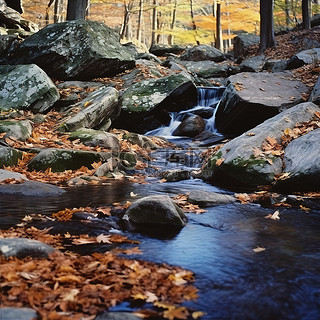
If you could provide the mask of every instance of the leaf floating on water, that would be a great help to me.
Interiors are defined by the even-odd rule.
[[[205,313],[200,311],[196,311],[192,313],[192,318],[196,320],[201,318],[203,316],[207,314]]]
[[[109,243],[107,244],[113,243],[110,240],[110,235],[100,234],[100,235],[96,237],[96,241],[99,243]]]
[[[253,251],[253,252],[258,253],[262,252],[266,250],[265,248],[261,247],[257,246],[259,247],[254,248]]]
[[[279,218],[280,213],[279,210],[277,210],[272,214],[273,215],[269,214],[266,216],[265,217],[265,218],[275,220],[280,220],[280,216]]]
[[[135,192],[130,192],[130,196],[133,197],[137,197],[137,194],[133,193]]]

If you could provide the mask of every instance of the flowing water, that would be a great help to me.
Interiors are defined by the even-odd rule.
[[[263,208],[259,205],[237,203],[207,208],[207,212],[200,214],[188,213],[188,225],[178,233],[169,235],[150,235],[128,231],[120,231],[130,238],[139,240],[143,254],[134,258],[181,266],[194,272],[196,277],[195,284],[199,290],[199,300],[185,303],[188,307],[207,312],[202,319],[209,320],[235,319],[270,320],[284,319],[293,320],[311,320],[320,319],[320,211],[313,211],[308,214],[296,209],[280,209],[280,220],[275,221],[264,218],[268,214],[273,213],[275,209]],[[174,196],[194,190],[202,190],[227,194],[231,193],[197,179],[179,182],[160,183],[158,178],[150,176],[147,180],[149,184],[141,185],[124,181],[115,181],[105,185],[72,187],[62,196],[43,199],[4,196],[0,198],[0,223],[2,228],[19,223],[25,214],[34,213],[50,214],[62,209],[83,206],[103,206],[122,201],[133,201],[129,194],[133,192],[141,197],[153,194],[163,194]],[[169,150],[162,150],[153,154],[157,160],[155,165],[162,168],[181,167],[182,164],[167,162]],[[123,303],[113,311],[127,310],[128,306]],[[258,247],[266,249],[258,254],[252,250]],[[103,245],[99,244],[99,250],[103,250]],[[191,163],[192,168],[198,164]]]

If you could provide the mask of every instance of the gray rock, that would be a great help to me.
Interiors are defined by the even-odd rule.
[[[38,318],[37,312],[34,309],[28,308],[2,307],[4,308],[0,308],[0,310],[1,320],[17,320],[15,319],[24,320],[33,320]]]
[[[118,103],[118,98],[119,94],[117,90],[111,87],[102,87],[93,92],[80,102],[76,104],[69,107],[69,115],[65,118],[63,123],[60,128],[61,131],[74,131],[81,128],[93,128],[98,126],[102,124],[105,119],[109,119],[114,120],[118,116],[120,111],[120,107]],[[74,110],[78,110],[76,115]]]
[[[105,85],[99,82],[87,81],[73,81],[69,80],[71,81],[64,81],[57,84],[57,88],[62,89],[76,88],[89,89],[97,89]]]
[[[84,166],[91,168],[92,163],[101,161],[103,162],[107,160],[112,157],[112,154],[107,152],[95,152],[75,150],[61,149],[46,149],[41,151],[29,162],[28,167],[31,170],[41,171],[45,171],[46,169],[51,168],[53,172],[62,172],[66,170],[76,170]]]
[[[50,253],[54,251],[54,248],[39,241],[29,239],[25,238],[4,238],[0,240],[0,253],[6,257],[12,257],[10,256],[16,257],[20,259],[29,256],[36,258],[47,258]]]
[[[205,130],[205,122],[200,116],[196,115],[185,118],[175,130],[174,129],[173,136],[181,136],[194,137],[196,136]]]
[[[17,172],[7,171],[9,170],[0,169],[0,182],[4,181],[8,179],[13,179],[19,181],[28,181],[28,178],[21,174]]]
[[[13,137],[14,138],[18,140],[25,141],[31,136],[32,130],[32,126],[29,120],[16,121],[12,120],[0,120],[0,133],[2,133],[6,132],[5,138]]]
[[[234,55],[235,59],[241,58],[241,57],[245,56],[246,52],[248,47],[254,44],[258,44],[260,40],[260,38],[259,36],[254,34],[244,33],[245,34],[241,34],[235,37],[233,41],[234,45]]]
[[[257,56],[251,57],[246,59],[240,63],[239,67],[240,67],[241,72],[261,72],[264,66],[266,57],[263,55],[259,55]]]
[[[320,105],[320,77],[319,77],[315,85],[314,86],[312,91],[309,97],[309,101],[310,101],[316,104]]]
[[[167,170],[160,173],[160,177],[164,179],[169,182],[175,182],[179,181],[186,180],[190,179],[190,171],[186,170],[178,169],[173,169],[171,170]]]
[[[281,72],[285,71],[285,70],[287,66],[288,61],[286,60],[272,59],[268,59],[265,63],[263,69],[272,72]]]
[[[203,177],[229,187],[232,186],[247,186],[254,187],[261,185],[269,184],[273,181],[275,176],[282,173],[283,163],[281,157],[272,153],[260,153],[263,144],[268,137],[275,138],[279,143],[284,132],[288,128],[294,128],[297,123],[301,123],[309,121],[314,117],[315,112],[319,111],[319,107],[311,102],[300,104],[289,109],[264,122],[251,130],[234,139],[227,143],[207,162],[203,171]],[[257,150],[258,154],[254,155]]]
[[[0,35],[0,58],[4,56],[7,52],[11,46],[14,41],[18,39],[19,38],[15,35]]]
[[[0,109],[4,110],[17,109],[29,109],[36,113],[37,112],[47,112],[59,98],[59,94],[57,89],[49,77],[37,65],[32,64],[30,65],[6,66],[0,66],[0,71],[1,75],[0,82]]]
[[[220,62],[226,60],[225,54],[221,51],[212,46],[206,45],[201,45],[188,49],[187,49],[185,53],[180,56],[180,60],[199,61],[208,60],[216,62]]]
[[[157,56],[165,56],[171,53],[172,54],[181,54],[184,50],[185,52],[186,47],[184,47],[176,45],[171,46],[167,45],[154,44],[150,47],[149,52]]]
[[[143,319],[131,313],[127,312],[106,312],[96,317],[95,320],[140,320]]]
[[[287,69],[293,69],[298,68],[306,64],[311,64],[320,60],[320,48],[314,48],[310,49],[304,50],[295,55],[289,60],[287,65]]]
[[[320,146],[320,129],[316,129],[290,142],[285,150],[284,161],[284,172],[289,174],[287,179],[278,182],[278,186],[287,190],[292,190],[297,191],[319,190],[320,186],[320,152],[319,154]]]
[[[144,224],[162,226],[171,226],[180,228],[185,226],[187,222],[187,218],[181,209],[167,196],[159,195],[154,196],[149,196],[138,200],[131,205],[122,219],[127,220],[136,224]]]
[[[204,191],[205,190],[195,190],[191,191],[188,197],[188,201],[193,204],[199,205],[201,207],[207,207],[224,204],[232,203],[236,202],[236,198],[230,195],[220,193]]]
[[[21,159],[23,155],[23,152],[9,147],[4,147],[0,145],[0,167],[7,166],[13,166],[17,164],[19,159]]]
[[[52,197],[59,196],[65,193],[66,191],[60,187],[40,182],[34,181],[25,181],[24,183],[18,184],[0,185],[0,194],[9,195],[19,196],[34,197]]]
[[[108,173],[112,172],[117,168],[118,168],[119,163],[119,159],[115,158],[110,158],[98,168],[94,174],[95,176],[100,177],[107,176],[108,174]]]
[[[225,134],[238,135],[252,128],[282,111],[295,105],[303,101],[301,96],[308,91],[308,87],[304,84],[292,77],[292,73],[288,72],[268,73],[242,73],[228,77],[228,85],[221,99],[216,115],[215,125],[219,133]]]
[[[103,24],[96,21],[84,20],[74,20],[61,23],[53,24],[47,26],[25,40],[21,44],[10,59],[10,64],[27,64],[34,63],[41,67],[51,77],[63,80],[88,80],[100,77],[111,76],[122,72],[135,66],[134,58],[131,52],[120,44],[118,34],[110,28]]]
[[[135,133],[130,132],[128,133],[123,134],[122,139],[124,139],[128,141],[133,144],[135,144],[143,148],[149,150],[147,149],[155,150],[161,148],[153,142],[149,137]]]
[[[118,154],[121,148],[119,139],[116,135],[106,132],[98,130],[84,128],[70,133],[69,138],[70,140],[78,139],[84,144],[90,146],[99,146],[104,148],[111,149],[112,153],[114,154]]]

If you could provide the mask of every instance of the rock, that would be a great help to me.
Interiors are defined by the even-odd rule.
[[[188,197],[188,202],[198,205],[201,207],[207,207],[224,204],[232,203],[236,202],[236,198],[230,195],[220,193],[204,191],[205,190],[194,190],[192,191],[191,191]]]
[[[160,177],[164,179],[168,182],[176,182],[190,179],[190,171],[186,170],[178,169],[173,169],[171,170],[167,170],[160,173]]]
[[[28,181],[28,178],[25,176],[17,172],[7,171],[9,170],[0,169],[0,182],[2,182],[8,179],[13,179],[19,181]]]
[[[228,85],[222,97],[216,114],[215,125],[219,133],[234,135],[238,135],[254,127],[269,118],[274,116],[280,112],[297,104],[303,101],[302,95],[308,93],[308,87],[301,82],[293,78],[290,72],[286,71],[273,74],[269,73],[242,73],[228,77]]]
[[[173,131],[173,136],[181,136],[194,137],[196,136],[205,130],[205,122],[200,116],[194,115],[195,116],[190,116],[184,119],[177,128]]]
[[[258,56],[250,57],[242,61],[239,66],[241,71],[242,72],[258,72],[262,71],[263,68],[265,63],[266,58],[264,55],[260,55]]]
[[[65,190],[56,186],[40,182],[34,181],[26,181],[20,184],[16,184],[0,185],[0,194],[9,195],[19,196],[34,197],[52,197],[59,196],[65,193]]]
[[[84,128],[70,133],[69,138],[71,140],[79,139],[84,145],[93,146],[93,147],[98,146],[109,149],[111,149],[112,153],[114,154],[118,154],[121,148],[119,139],[116,135],[106,132],[98,130]]]
[[[309,97],[309,101],[310,101],[316,104],[320,105],[320,77],[319,77],[316,83],[313,88],[311,93]]]
[[[0,133],[2,133],[6,132],[6,135],[3,137],[6,138],[13,137],[14,138],[21,141],[25,141],[31,136],[32,130],[32,126],[29,120],[16,121],[12,120],[0,120]]]
[[[124,220],[128,220],[133,223],[138,224],[156,225],[159,227],[163,227],[170,226],[174,227],[181,228],[185,226],[187,222],[187,218],[181,209],[167,196],[159,195],[154,196],[150,196],[142,198],[133,203],[129,208],[123,218]]]
[[[61,23],[51,24],[47,26],[23,41],[14,53],[9,59],[10,64],[26,64],[35,63],[44,70],[51,77],[62,80],[88,80],[101,77],[111,76],[122,72],[135,66],[134,57],[130,51],[120,44],[118,34],[110,28],[103,24],[96,21],[84,20],[74,20]]]
[[[233,39],[234,49],[233,48],[234,54],[234,58],[237,59],[242,57],[246,55],[247,49],[250,46],[254,44],[258,44],[260,42],[260,38],[258,35],[246,33],[244,33],[237,36]]]
[[[4,147],[0,145],[0,165],[1,167],[6,166],[13,166],[17,164],[19,159],[21,159],[23,155],[23,152],[9,147]]]
[[[319,152],[320,148],[320,129],[316,129],[290,142],[285,149],[284,160],[284,172],[290,175],[284,180],[279,180],[277,184],[279,188],[289,191],[311,191],[309,190],[318,191],[320,188],[320,156]]]
[[[66,170],[76,170],[84,166],[90,168],[92,163],[101,161],[103,162],[108,160],[112,156],[111,153],[103,152],[95,152],[75,150],[59,149],[46,149],[41,151],[29,162],[28,166],[29,170],[44,171],[49,168],[54,172],[62,172]]]
[[[39,112],[47,112],[59,98],[59,94],[57,89],[49,77],[37,65],[32,64],[30,65],[6,66],[0,66],[0,71],[1,75],[0,82],[0,109],[4,110],[17,109],[29,109],[36,113]]]
[[[315,62],[320,60],[320,48],[311,48],[313,49],[304,50],[296,54],[288,61],[287,65],[287,69],[295,69],[300,67],[306,64],[311,64]]]
[[[121,162],[122,167],[126,170],[133,170],[137,163],[137,156],[135,153],[131,152],[124,152],[126,151],[122,152],[119,155]]]
[[[81,128],[94,128],[102,124],[106,119],[110,119],[112,121],[118,116],[120,111],[120,107],[118,103],[118,91],[111,87],[102,87],[88,95],[89,96],[78,103],[69,107],[69,115],[65,118],[63,123],[60,127],[60,131],[75,131]],[[79,111],[75,115],[74,112],[75,109]]]
[[[7,307],[2,307],[4,308],[0,308],[0,310],[1,320],[17,320],[15,319],[24,320],[33,320],[38,318],[37,312],[33,309],[29,308]]]
[[[168,111],[176,111],[194,106],[196,101],[196,88],[188,75],[181,73],[156,79],[152,79],[139,82],[128,88],[123,94],[120,101],[121,105],[121,112],[120,116],[114,125],[116,127],[126,129],[130,131],[141,133],[157,128],[162,125],[167,125],[170,121]]]
[[[182,53],[186,48],[181,46],[175,45],[171,46],[167,45],[154,44],[150,47],[149,52],[157,56],[165,56],[171,53],[171,54],[175,54],[177,55]]]
[[[94,174],[95,176],[100,177],[107,176],[108,173],[112,172],[117,168],[118,168],[119,163],[119,159],[115,158],[110,158],[98,168]]]
[[[156,55],[149,53],[141,53],[137,55],[136,58],[139,59],[149,60],[157,63],[160,65],[162,64],[162,62]]]
[[[264,122],[251,130],[234,139],[227,143],[207,162],[203,171],[203,177],[210,180],[225,186],[255,187],[261,185],[269,184],[273,181],[275,176],[282,173],[283,165],[281,157],[275,154],[261,152],[262,145],[268,137],[273,138],[280,143],[281,138],[287,128],[293,129],[297,123],[301,123],[309,121],[314,117],[315,112],[319,112],[319,107],[311,102],[300,104],[289,109]]]
[[[130,143],[135,144],[147,150],[149,149],[154,150],[161,148],[153,142],[149,137],[135,133],[130,132],[128,133],[123,134],[122,139],[124,139],[130,142]]]
[[[221,51],[212,46],[206,45],[201,45],[188,49],[187,49],[185,53],[180,56],[180,60],[199,61],[208,60],[216,62],[220,62],[226,60],[225,54]]]
[[[50,253],[54,251],[54,248],[39,241],[29,239],[25,238],[4,238],[0,240],[0,253],[6,257],[17,257],[18,259],[22,259],[28,256],[35,258],[47,258]]]
[[[18,39],[19,38],[15,35],[0,35],[0,58],[6,55],[6,54],[14,41]]]
[[[95,318],[94,320],[140,320],[143,319],[137,316],[132,313],[126,312],[104,312]]]
[[[285,70],[287,66],[288,61],[287,60],[273,59],[267,59],[265,63],[263,69],[273,73],[277,72],[281,72],[285,71]]]
[[[6,28],[11,29],[18,29],[19,27],[21,18],[20,13],[3,3],[3,0],[1,4],[0,2],[0,22],[2,26],[3,24]]]
[[[203,131],[203,132],[193,138],[194,143],[195,142],[198,147],[206,147],[214,145],[220,143],[224,140],[226,139],[226,137],[220,134],[216,134],[211,132],[205,131]]]
[[[21,14],[22,13],[23,13],[22,5],[21,1],[23,0],[5,0],[6,5]]]

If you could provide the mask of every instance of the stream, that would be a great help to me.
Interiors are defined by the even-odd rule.
[[[133,258],[181,266],[194,272],[196,280],[195,285],[199,291],[199,300],[184,303],[190,308],[207,313],[200,319],[209,320],[236,319],[275,320],[279,319],[306,320],[320,319],[320,212],[314,210],[308,214],[301,210],[280,208],[280,220],[265,219],[265,216],[274,212],[275,208],[264,208],[256,204],[246,204],[234,203],[207,208],[207,212],[200,214],[187,213],[189,223],[175,235],[148,235],[130,231],[119,231],[129,238],[140,241],[142,255],[130,256]],[[207,183],[199,179],[177,182],[160,182],[159,178],[151,176],[146,178],[147,184],[138,184],[120,180],[101,185],[70,187],[63,196],[42,199],[30,197],[5,197],[0,200],[0,223],[2,228],[7,228],[20,222],[25,215],[32,213],[50,214],[66,208],[85,206],[97,207],[110,205],[115,202],[134,201],[130,194],[134,192],[138,198],[154,194],[163,194],[171,196],[188,193],[192,190],[202,190],[227,194],[231,192]],[[171,150],[162,150],[154,153],[155,166],[163,168],[184,167],[180,164],[167,162],[166,159]],[[125,303],[113,308],[113,312],[133,310]],[[258,247],[266,249],[258,254],[252,250]]]

